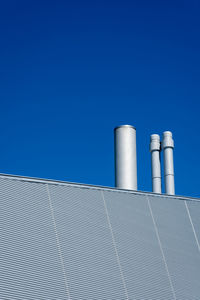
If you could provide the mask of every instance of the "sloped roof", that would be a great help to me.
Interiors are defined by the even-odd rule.
[[[0,269],[0,299],[13,300],[118,300],[128,299],[141,300],[189,300],[200,299],[200,200],[189,198],[160,195],[149,193],[125,191],[115,189],[20,177],[0,175],[0,215],[1,231],[0,254],[1,258]]]

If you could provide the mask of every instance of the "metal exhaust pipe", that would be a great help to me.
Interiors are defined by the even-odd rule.
[[[174,146],[174,142],[172,138],[172,133],[169,131],[165,131],[163,134],[163,138],[162,145],[164,160],[164,175],[165,189],[165,193],[170,195],[174,195],[175,193],[174,174],[173,152]]]
[[[130,125],[122,125],[114,129],[115,149],[115,187],[122,189],[137,190],[137,171],[136,148],[136,128]]]
[[[155,193],[161,193],[161,173],[160,154],[160,148],[161,150],[160,141],[160,136],[157,134],[152,134],[150,139],[150,143],[151,161],[152,179],[152,191]]]

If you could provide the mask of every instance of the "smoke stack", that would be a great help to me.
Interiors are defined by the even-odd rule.
[[[161,193],[161,174],[160,155],[160,136],[157,134],[153,134],[152,136],[151,134],[150,144],[151,160],[152,178],[152,191],[155,193]]]
[[[164,172],[165,190],[166,194],[174,195],[175,194],[174,175],[174,171],[173,154],[174,142],[172,138],[172,134],[170,131],[166,131],[163,133],[162,150],[163,148],[164,162]]]
[[[137,190],[137,171],[136,148],[136,128],[130,125],[121,125],[123,126],[116,127],[114,131],[115,145],[115,187],[122,189]]]

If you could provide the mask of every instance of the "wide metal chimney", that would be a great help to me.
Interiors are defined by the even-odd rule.
[[[174,146],[174,142],[172,138],[172,133],[169,131],[165,131],[163,134],[162,146],[164,159],[164,172],[165,190],[166,194],[174,195],[175,193],[174,174],[173,152]]]
[[[114,129],[115,147],[115,187],[122,189],[137,190],[137,171],[136,148],[136,128],[130,125],[122,125]]]
[[[150,140],[150,144],[151,160],[152,178],[152,191],[155,193],[161,193],[161,173],[160,154],[161,147],[160,142],[160,136],[157,134],[152,134]]]

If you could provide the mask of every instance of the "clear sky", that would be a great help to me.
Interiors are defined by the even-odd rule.
[[[0,17],[0,129],[0,172],[28,176],[48,178],[99,185],[114,186],[113,128],[122,124],[133,124],[137,129],[138,176],[138,189],[151,191],[151,171],[149,147],[150,134],[171,130],[175,141],[174,155],[176,194],[200,197],[200,120],[200,1],[157,1],[153,0],[119,1],[87,1],[42,1],[31,1],[10,0],[1,2]]]

